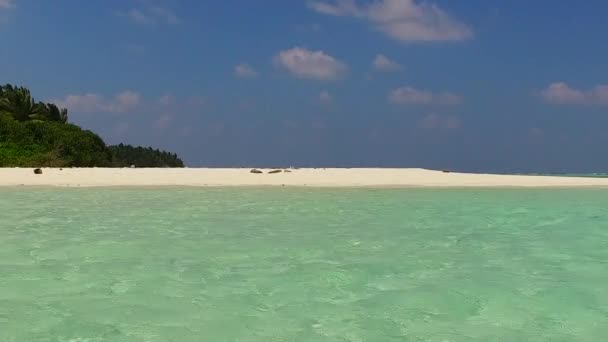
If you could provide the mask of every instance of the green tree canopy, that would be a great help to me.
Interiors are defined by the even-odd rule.
[[[155,149],[142,147],[136,147],[129,145],[120,144],[118,145],[109,147],[112,158],[112,166],[117,167],[127,167],[131,166],[140,167],[184,167],[184,163],[176,154]]]
[[[36,102],[27,88],[10,85],[0,86],[0,167],[10,167],[14,166],[29,167],[128,167],[133,165],[137,167],[184,167],[182,160],[175,154],[148,147],[135,147],[128,145],[106,146],[105,142],[96,134],[68,122],[68,110],[51,103]]]
[[[0,113],[8,114],[18,121],[38,120],[41,121],[54,121],[66,123],[68,118],[68,111],[64,108],[60,108],[56,105],[51,103],[36,102],[31,94],[29,89],[23,87],[19,87],[8,84],[0,87]]]
[[[43,118],[43,109],[40,104],[36,103],[29,90],[23,87],[14,87],[10,85],[2,86],[0,93],[0,112],[11,115],[14,119],[20,121],[35,120],[35,119],[39,120]]]

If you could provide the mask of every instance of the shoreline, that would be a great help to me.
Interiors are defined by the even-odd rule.
[[[423,169],[365,168],[324,168],[280,169],[279,173],[269,174],[273,169],[259,169],[262,173],[258,174],[252,173],[250,168],[185,168],[181,169],[165,168],[42,168],[42,175],[34,174],[33,168],[0,168],[0,187],[108,187],[283,187],[330,188],[591,188],[608,188],[608,178],[559,176],[477,174],[435,171]]]

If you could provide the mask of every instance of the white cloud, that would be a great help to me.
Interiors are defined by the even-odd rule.
[[[333,98],[331,94],[327,91],[322,91],[319,95],[319,99],[321,102],[328,103],[333,101]]]
[[[304,79],[324,80],[325,81],[339,79],[347,72],[348,68],[345,64],[333,57],[321,51],[313,51],[298,47],[282,51],[274,58],[275,64],[284,68],[296,77]]]
[[[113,104],[115,111],[119,112],[133,108],[139,105],[140,101],[140,94],[130,91],[126,91],[117,95]]]
[[[82,112],[89,112],[104,111],[106,105],[102,104],[103,100],[101,96],[93,93],[81,95],[68,95],[63,99],[57,99],[49,101],[56,104],[60,107],[66,108],[71,111]]]
[[[14,0],[0,0],[0,10],[16,8],[15,2]]]
[[[236,66],[235,66],[234,70],[235,76],[239,77],[240,78],[253,78],[258,77],[259,73],[246,63],[243,63]]]
[[[156,129],[163,130],[167,129],[172,123],[174,119],[173,115],[168,114],[164,114],[160,116],[154,121],[153,125]]]
[[[311,9],[323,14],[337,16],[350,16],[368,21],[376,29],[395,39],[403,42],[422,41],[461,41],[471,38],[473,34],[472,30],[465,24],[453,18],[438,6],[427,1],[405,0],[379,0],[369,3],[365,6],[360,6],[356,0],[337,0],[333,1],[309,1],[308,4]]]
[[[10,21],[9,15],[6,15],[2,12],[11,10],[16,7],[15,2],[14,0],[0,0],[0,25],[7,23]]]
[[[581,90],[571,87],[564,82],[555,82],[550,84],[547,88],[541,91],[541,96],[546,102],[554,104],[591,105],[608,105],[608,85],[598,85],[589,90]]]
[[[389,95],[389,100],[394,103],[401,104],[430,104],[433,99],[433,95],[431,92],[418,90],[414,88],[408,87],[404,87],[393,90]]]
[[[174,12],[166,8],[161,7],[157,6],[153,6],[148,9],[149,13],[155,16],[158,20],[163,21],[169,24],[176,24],[180,23],[180,20]]]
[[[436,105],[456,105],[462,103],[462,98],[459,96],[448,92],[440,93],[435,93],[425,90],[419,90],[412,87],[401,87],[390,92],[388,98],[390,102],[397,104]]]
[[[164,106],[168,106],[173,104],[175,102],[175,98],[173,95],[169,94],[165,94],[159,98],[159,103]]]
[[[153,24],[157,21],[151,16],[147,14],[145,14],[141,11],[137,9],[132,9],[123,14],[126,16],[134,22],[140,24]]]
[[[100,95],[91,93],[80,95],[69,94],[63,99],[49,100],[61,107],[66,108],[71,112],[94,113],[124,113],[137,107],[140,103],[140,96],[138,93],[130,91],[125,91],[109,99],[107,99]]]
[[[460,128],[462,124],[460,119],[456,117],[452,116],[443,116],[433,113],[432,113],[423,117],[418,123],[419,127],[427,129],[448,129],[446,130],[456,129]]]
[[[153,5],[148,1],[142,1],[142,6],[135,8],[133,8],[125,12],[118,12],[117,14],[128,18],[135,23],[143,25],[168,24],[177,24],[180,22],[180,18],[170,9],[154,5]]]
[[[372,64],[374,69],[378,71],[387,72],[395,72],[403,70],[403,66],[396,62],[381,54],[377,54]]]
[[[320,13],[328,15],[341,16],[345,16],[349,15],[356,16],[361,16],[364,14],[355,1],[356,0],[339,0],[334,4],[328,3],[320,1],[309,1],[308,6],[312,9]]]

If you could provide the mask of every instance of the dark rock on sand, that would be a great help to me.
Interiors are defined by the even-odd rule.
[[[41,169],[40,168],[36,168],[35,170],[34,168],[34,174],[35,174],[39,175],[43,173]]]
[[[273,170],[268,172],[270,174],[275,174],[283,172],[283,170]]]
[[[250,173],[255,174],[262,174],[263,172],[257,169],[252,169],[250,172]]]

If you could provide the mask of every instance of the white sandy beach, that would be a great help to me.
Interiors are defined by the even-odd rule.
[[[421,169],[383,169],[379,168],[359,169],[294,169],[276,174],[269,174],[270,169],[260,169],[263,174],[252,174],[249,169],[223,169],[201,168],[169,169],[127,169],[89,168],[42,169],[43,174],[35,175],[32,168],[0,168],[0,186],[61,186],[70,187],[129,186],[284,186],[335,187],[604,187],[608,187],[608,178],[593,178],[569,177],[502,175],[451,173]]]

